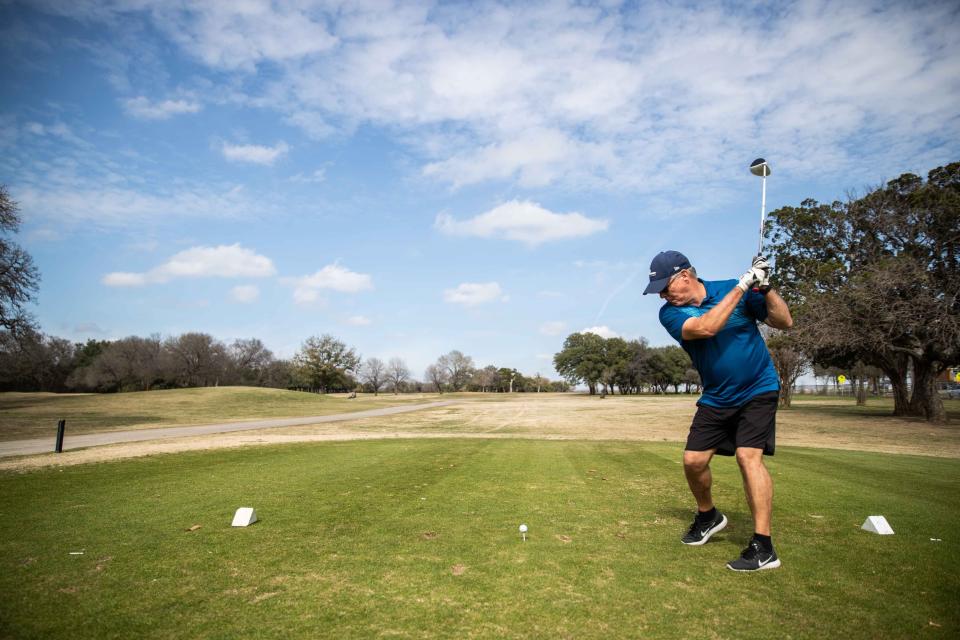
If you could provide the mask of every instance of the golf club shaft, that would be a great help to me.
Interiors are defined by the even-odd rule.
[[[765,190],[766,177],[765,174],[762,178],[762,194],[761,209],[760,228],[759,237],[758,256],[763,256],[763,244],[765,220]]]

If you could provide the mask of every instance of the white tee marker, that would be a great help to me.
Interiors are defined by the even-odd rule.
[[[249,507],[243,507],[237,509],[232,522],[232,526],[237,527],[245,527],[257,521],[257,517],[254,509]]]
[[[882,535],[893,535],[894,531],[884,516],[880,515],[869,516],[863,524],[861,528],[867,531]]]

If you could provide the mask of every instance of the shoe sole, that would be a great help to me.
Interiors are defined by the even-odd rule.
[[[737,569],[733,567],[729,563],[725,566],[729,569],[736,572],[744,572],[748,573],[771,569],[779,568],[781,565],[780,559],[777,559],[755,569]]]
[[[717,526],[713,528],[706,534],[702,540],[695,542],[685,542],[681,540],[682,543],[689,546],[699,546],[704,544],[716,533],[722,530],[726,527],[728,520],[726,516],[722,514],[722,521]]]

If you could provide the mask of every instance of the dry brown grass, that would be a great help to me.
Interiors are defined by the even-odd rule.
[[[458,397],[456,405],[404,414],[351,421],[115,445],[1,461],[0,469],[23,469],[54,464],[78,464],[162,453],[266,444],[387,438],[531,438],[555,440],[611,440],[684,442],[696,407],[696,396],[609,396],[603,399],[577,394],[516,394],[512,396],[472,394]],[[921,420],[893,418],[879,400],[864,409],[856,407],[848,399],[806,398],[798,400],[792,409],[779,411],[777,418],[777,443],[781,446],[817,447],[960,458],[960,428],[955,417],[951,425],[931,425]]]
[[[696,408],[696,396],[610,396],[603,398],[569,394],[519,394],[506,399],[496,396],[427,411],[382,418],[372,418],[343,425],[345,429],[362,435],[407,433],[422,435],[449,435],[604,440],[684,441]],[[876,399],[866,408],[855,407],[850,400],[833,398],[804,398],[796,402],[793,408],[778,412],[777,440],[779,445],[817,447],[952,457],[960,457],[960,424],[934,425],[921,420],[896,418]],[[259,434],[303,435],[329,433],[314,426],[302,426]]]

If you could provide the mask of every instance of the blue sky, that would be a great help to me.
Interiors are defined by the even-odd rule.
[[[224,340],[259,336],[278,356],[291,357],[309,335],[335,334],[367,357],[404,357],[416,377],[441,354],[459,348],[481,366],[492,364],[555,377],[550,360],[569,333],[586,329],[668,345],[670,338],[657,322],[658,299],[640,296],[651,257],[664,248],[683,251],[706,279],[735,278],[748,266],[758,239],[760,183],[746,168],[759,155],[769,160],[768,210],[810,197],[827,202],[909,171],[921,174],[960,157],[960,12],[954,2],[598,3],[259,2],[53,1],[0,2],[0,179],[19,203],[25,222],[19,239],[34,257],[43,277],[35,312],[45,332],[75,340],[204,331]]]

